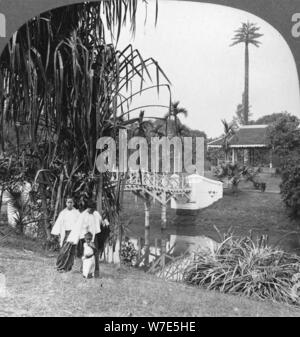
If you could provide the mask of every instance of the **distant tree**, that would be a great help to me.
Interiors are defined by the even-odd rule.
[[[282,112],[278,113],[275,113],[268,115],[263,116],[259,118],[255,121],[251,121],[253,122],[250,124],[259,125],[264,124],[269,125],[277,121],[281,118],[288,114],[287,112]]]
[[[134,123],[133,128],[133,136],[137,136],[147,138],[151,135],[151,131],[153,130],[154,126],[152,121],[144,119],[144,110],[140,111],[140,112],[138,120]]]
[[[256,24],[247,22],[248,23],[242,23],[241,27],[235,31],[234,37],[232,38],[233,42],[231,45],[232,46],[242,43],[245,45],[245,74],[244,95],[244,99],[243,110],[244,108],[243,118],[244,124],[248,124],[249,120],[249,45],[251,44],[257,47],[262,43],[258,40],[263,34],[258,33],[260,28]]]
[[[188,112],[185,108],[179,106],[180,102],[178,101],[174,101],[176,102],[172,102],[170,108],[169,112],[167,113],[165,117],[166,119],[166,126],[169,131],[167,131],[167,134],[177,134],[178,132],[178,127],[179,127],[181,123],[179,117],[181,115],[182,115],[187,118]],[[170,127],[172,126],[172,123],[167,124],[170,120],[172,121],[173,119],[174,123],[174,128]]]
[[[300,157],[296,157],[285,163],[284,167],[281,171],[281,178],[282,180],[280,186],[281,197],[290,213],[290,216],[294,218],[300,218]]]
[[[230,146],[229,141],[231,137],[235,134],[235,130],[234,125],[233,123],[229,123],[224,119],[222,122],[224,129],[223,139],[222,148],[225,154],[225,162],[229,161],[228,160],[228,155],[230,150]]]
[[[300,130],[298,129],[300,122],[298,118],[287,113],[284,113],[272,123],[269,127],[267,131],[268,136],[268,142],[271,147],[276,154],[280,157],[281,161],[281,166],[284,166],[285,162],[295,155],[298,156],[300,153]]]
[[[236,110],[235,115],[233,119],[233,124],[234,122],[237,126],[239,125],[243,125],[247,124],[245,118],[244,112],[245,108],[245,95],[243,92],[242,99],[242,103],[238,104]],[[248,124],[252,124],[251,123],[249,120],[250,116],[252,115],[250,112],[251,105],[250,107],[249,105],[248,110]]]
[[[175,131],[175,121],[173,120],[169,120],[168,123],[168,133],[166,133],[165,122],[161,118],[157,118],[153,123],[153,127],[151,131],[152,136],[161,138],[168,135],[169,137],[171,134],[170,130],[173,130],[172,135],[179,137],[181,137],[182,142],[184,145],[184,141],[183,137],[192,137],[193,141],[192,157],[194,161],[196,157],[196,142],[195,138],[200,137],[204,138],[205,146],[205,156],[206,154],[206,150],[207,136],[205,132],[200,130],[190,128],[184,124],[178,119],[177,129],[177,133],[175,135],[174,129]],[[173,161],[174,152],[172,149],[171,152],[171,164]]]
[[[300,217],[300,135],[299,124],[300,122],[298,118],[287,113],[284,114],[268,127],[268,136],[269,142],[272,147],[274,152],[280,157],[280,166],[281,180],[280,189],[282,198],[292,217]]]

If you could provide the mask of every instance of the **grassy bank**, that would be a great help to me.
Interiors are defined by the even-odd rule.
[[[79,261],[77,260],[72,272],[63,274],[57,273],[55,269],[55,258],[38,252],[24,251],[20,242],[19,249],[3,246],[3,241],[0,250],[0,270],[6,277],[8,296],[0,299],[0,317],[7,316],[157,316],[174,316],[178,317],[195,316],[300,316],[300,311],[286,306],[265,302],[255,301],[240,297],[221,294],[217,292],[203,290],[182,284],[167,282],[138,270],[128,269],[119,269],[115,266],[105,264],[101,264],[101,279],[84,280],[79,272]]]

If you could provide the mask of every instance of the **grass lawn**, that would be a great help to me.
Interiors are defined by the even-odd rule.
[[[18,249],[7,246],[2,242],[0,249],[0,272],[4,273],[6,277],[8,296],[0,299],[0,317],[7,316],[131,316],[172,316],[177,317],[192,316],[196,317],[215,316],[300,316],[300,310],[290,307],[269,302],[262,302],[240,297],[211,292],[177,283],[167,282],[134,269],[119,269],[115,266],[106,264],[100,264],[102,279],[83,279],[79,271],[79,261],[77,260],[72,272],[62,274],[55,272],[55,257],[50,257],[41,252],[31,252],[22,248],[32,246],[32,242],[25,240],[18,243]]]

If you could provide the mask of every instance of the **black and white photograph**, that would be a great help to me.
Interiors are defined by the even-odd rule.
[[[99,332],[123,335],[164,332],[199,334],[202,317],[300,317],[300,0],[102,0],[81,2],[77,0],[0,0],[0,317],[105,317]]]

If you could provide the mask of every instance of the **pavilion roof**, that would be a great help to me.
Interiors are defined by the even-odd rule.
[[[260,148],[268,147],[267,140],[267,131],[268,125],[248,125],[244,126],[241,126],[229,140],[230,147],[235,148],[245,148],[262,147]],[[208,148],[221,148],[223,143],[223,137],[208,143]]]

